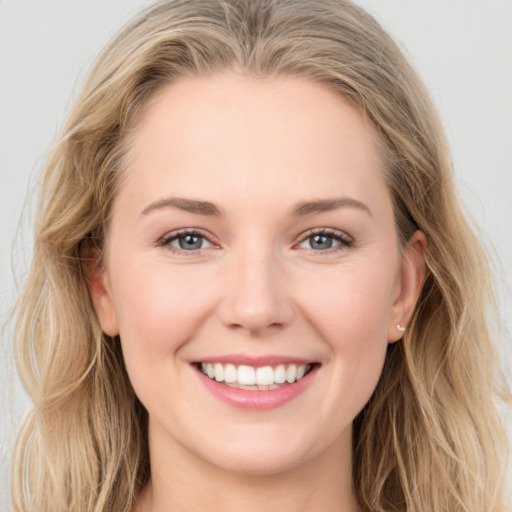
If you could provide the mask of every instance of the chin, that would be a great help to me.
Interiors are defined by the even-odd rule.
[[[334,448],[328,436],[317,437],[317,441],[313,442],[314,436],[305,431],[292,433],[277,429],[273,430],[267,427],[259,428],[260,432],[255,434],[252,442],[248,442],[248,435],[237,436],[229,435],[222,440],[206,441],[196,453],[203,461],[221,470],[242,476],[268,476],[281,474],[297,470],[302,466],[312,463],[323,453]],[[207,445],[210,449],[204,450]]]
[[[207,461],[219,469],[227,472],[241,476],[257,476],[261,477],[270,476],[287,473],[296,469],[304,463],[307,457],[294,451],[290,453],[276,450],[271,454],[262,452],[255,450],[250,450],[246,447],[239,451],[229,450],[229,452]]]

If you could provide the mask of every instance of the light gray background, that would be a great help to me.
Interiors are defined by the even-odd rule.
[[[509,333],[511,328],[512,231],[512,0],[357,0],[372,12],[406,49],[407,53],[427,84],[440,111],[451,144],[460,191],[481,232],[481,239],[495,257],[502,315]],[[0,322],[4,322],[17,290],[15,276],[22,277],[30,258],[30,217],[34,202],[34,190],[44,157],[94,55],[123,22],[150,1],[142,0],[0,0]],[[10,327],[4,330],[0,355],[0,510],[8,509],[8,470],[12,440],[27,404],[13,373]],[[19,220],[29,191],[29,198],[23,223]],[[502,357],[510,353],[510,343],[506,341]]]

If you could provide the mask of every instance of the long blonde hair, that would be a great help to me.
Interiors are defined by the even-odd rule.
[[[386,178],[394,203],[397,230],[403,244],[415,230],[421,229],[429,240],[426,255],[427,277],[414,317],[402,341],[390,346],[381,378],[373,396],[355,420],[353,480],[360,509],[378,512],[494,512],[503,511],[506,440],[492,399],[496,393],[497,362],[487,323],[492,292],[486,258],[459,207],[454,189],[450,156],[438,117],[422,84],[394,42],[370,15],[346,0],[177,0],[161,2],[146,10],[122,30],[104,50],[93,67],[47,163],[42,183],[33,261],[17,308],[16,352],[20,375],[35,405],[19,435],[13,467],[12,494],[16,511],[130,511],[136,494],[148,480],[147,414],[135,395],[125,371],[119,340],[103,335],[89,297],[87,279],[91,246],[101,250],[130,132],[146,103],[157,91],[182,75],[206,74],[236,67],[253,76],[298,75],[327,85],[361,111],[379,131],[386,154]]]

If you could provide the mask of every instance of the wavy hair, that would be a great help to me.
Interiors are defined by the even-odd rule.
[[[91,248],[101,249],[109,221],[110,210],[123,170],[123,157],[130,140],[130,131],[150,98],[164,86],[183,76],[203,75],[234,68],[252,76],[297,75],[329,86],[370,120],[380,135],[386,162],[385,178],[393,200],[397,231],[403,246],[417,228],[427,235],[426,278],[416,312],[402,341],[389,347],[382,375],[372,398],[355,420],[353,439],[353,482],[360,509],[375,512],[494,512],[503,511],[506,440],[493,401],[497,388],[498,364],[487,322],[492,293],[486,257],[458,204],[447,145],[439,119],[423,85],[395,43],[369,14],[347,0],[167,0],[149,7],[125,27],[102,52],[92,68],[49,157],[42,180],[33,261],[17,307],[16,350],[19,372],[34,405],[19,435],[13,467],[12,494],[16,511],[52,511],[123,512],[131,510],[135,495],[149,479],[146,412],[134,394],[124,366],[119,340],[102,333],[89,296],[87,280]]]

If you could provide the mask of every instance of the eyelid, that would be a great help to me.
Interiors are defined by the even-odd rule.
[[[316,235],[324,235],[329,236],[335,239],[340,243],[334,247],[328,249],[322,250],[309,249],[305,248],[304,249],[317,254],[321,254],[332,253],[345,250],[352,246],[354,242],[353,238],[342,231],[332,228],[321,227],[323,228],[313,228],[308,230],[300,235],[298,242],[294,244],[294,248],[300,248],[300,245],[306,241],[309,238]]]
[[[206,249],[215,248],[220,248],[220,245],[211,234],[200,228],[182,228],[167,233],[157,240],[157,245],[166,248],[172,252],[191,255],[199,253]],[[324,250],[306,249],[313,253],[320,254],[332,253],[345,250],[353,245],[354,241],[353,238],[342,231],[332,228],[320,227],[322,228],[312,228],[301,234],[297,241],[292,248],[297,248],[309,238],[316,235],[324,235],[332,237],[340,243],[335,246]],[[210,247],[187,251],[187,250],[177,248],[171,245],[171,242],[185,235],[192,235],[204,238],[210,245]]]
[[[198,254],[206,249],[215,248],[219,248],[219,243],[215,241],[212,235],[200,228],[182,228],[167,233],[157,240],[157,245],[165,248],[172,252],[180,254],[191,255]],[[185,235],[192,235],[204,238],[210,245],[210,247],[203,248],[188,251],[184,249],[177,248],[171,245],[171,242]]]

